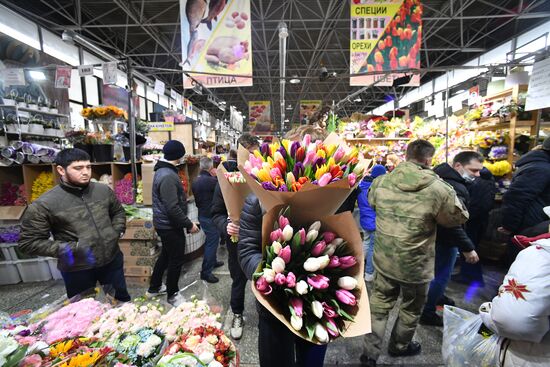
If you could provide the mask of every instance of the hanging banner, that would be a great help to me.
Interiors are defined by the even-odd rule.
[[[167,121],[163,121],[161,122],[147,122],[150,131],[154,132],[167,131],[174,131],[174,121],[169,122]]]
[[[265,134],[271,132],[271,105],[270,101],[249,101],[249,127],[250,131],[259,134]]]
[[[102,68],[103,74],[103,84],[107,85],[111,85],[116,84],[117,80],[117,62],[107,62],[109,63],[104,63]]]
[[[94,69],[93,65],[79,65],[78,68],[79,76],[82,77],[93,75],[93,69]]]
[[[252,52],[251,35],[250,0],[214,1],[207,2],[202,0],[180,0],[182,45],[182,66],[184,71],[207,88],[252,86]],[[184,88],[190,89],[195,85],[194,81],[184,74]],[[194,74],[195,72],[232,75],[230,76],[220,75]]]
[[[350,73],[354,74],[378,71],[393,71],[393,73],[361,76],[351,76],[350,81],[350,86],[367,86],[375,83],[379,86],[392,86],[394,79],[405,76],[404,73],[394,72],[399,70],[420,68],[420,50],[422,31],[422,6],[420,0],[351,0]],[[405,86],[418,86],[420,82],[420,77],[417,73]]]
[[[300,123],[308,123],[316,112],[317,112],[321,109],[322,101],[320,100],[301,100],[300,103]]]
[[[24,69],[20,68],[7,68],[2,71],[3,79],[4,84],[8,86],[22,86],[26,85],[25,78]]]
[[[171,97],[173,100],[177,100],[178,99],[178,95],[176,91],[172,89],[171,90]]]
[[[55,83],[55,88],[66,89],[70,88],[71,80],[71,74],[72,68],[70,67],[57,66],[56,68]]]
[[[186,117],[193,119],[193,112],[192,103],[189,99],[185,98],[183,98],[183,111]]]
[[[532,74],[529,82],[526,100],[525,111],[528,111],[550,107],[550,57],[543,60],[536,62],[533,66]]]
[[[474,86],[470,88],[469,87],[468,98],[468,105],[471,106],[475,105],[479,105],[480,103],[479,86]]]
[[[155,78],[154,91],[155,93],[159,95],[164,95],[165,89],[165,83],[160,80],[156,79]]]

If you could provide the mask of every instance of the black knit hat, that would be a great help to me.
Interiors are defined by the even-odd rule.
[[[550,137],[548,137],[543,141],[543,145],[542,146],[544,150],[549,151],[550,151]]]
[[[163,148],[164,158],[165,159],[169,161],[173,161],[178,160],[185,156],[186,152],[184,145],[179,141],[175,140],[171,140],[167,142],[166,143]]]

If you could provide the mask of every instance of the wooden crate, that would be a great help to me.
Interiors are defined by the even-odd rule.
[[[148,287],[150,282],[150,276],[125,276],[126,282],[128,286],[141,287]]]
[[[132,266],[130,267],[137,266],[144,266],[153,267],[158,257],[159,253],[160,252],[158,252],[151,256],[130,256],[124,255],[124,266]]]
[[[149,266],[125,266],[124,269],[124,273],[126,277],[150,277],[152,274],[153,268]]]
[[[125,240],[123,239],[119,241],[119,246],[124,255],[129,257],[136,256],[154,256],[157,251],[157,241],[129,240]]]

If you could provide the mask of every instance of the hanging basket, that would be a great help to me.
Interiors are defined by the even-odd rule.
[[[111,162],[113,161],[114,151],[113,147],[115,147],[111,144],[100,144],[96,145],[93,145],[93,158],[95,162]]]

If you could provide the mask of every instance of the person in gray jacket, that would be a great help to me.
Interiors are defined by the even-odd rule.
[[[178,174],[177,168],[185,154],[185,149],[182,143],[176,140],[170,140],[163,147],[164,156],[154,167],[155,174],[153,182],[153,223],[162,243],[161,253],[155,264],[147,296],[151,297],[160,295],[166,292],[169,303],[176,306],[183,302],[183,298],[179,293],[178,283],[184,261],[186,240],[185,230],[191,233],[199,232],[198,226],[187,217],[187,198]],[[167,271],[166,284],[165,288],[162,283],[163,275]]]
[[[64,279],[67,295],[70,298],[95,287],[98,281],[102,286],[112,286],[116,300],[125,302],[130,300],[125,281],[123,267],[123,255],[119,248],[118,241],[125,231],[126,227],[125,211],[111,189],[107,185],[91,182],[91,168],[90,157],[86,152],[79,149],[65,149],[58,153],[56,160],[56,169],[61,178],[60,184],[44,194],[30,204],[22,219],[21,232],[19,246],[22,251],[28,254],[58,258],[58,267]]]

